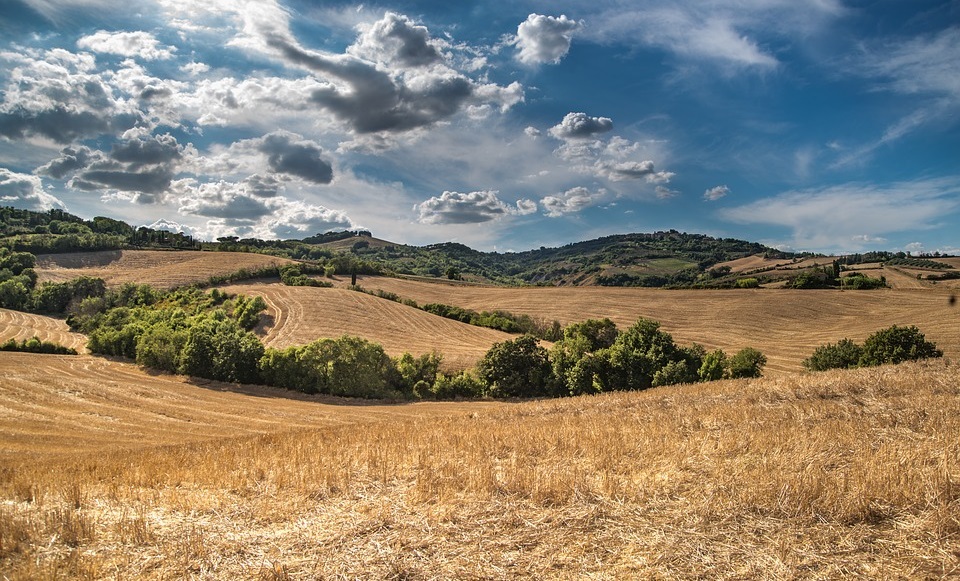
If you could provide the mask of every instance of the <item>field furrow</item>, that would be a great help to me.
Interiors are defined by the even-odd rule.
[[[71,332],[66,323],[62,320],[50,317],[5,309],[0,308],[0,342],[6,341],[12,338],[18,341],[29,339],[35,336],[41,340],[55,343],[81,351],[86,347],[86,337],[82,334]]]

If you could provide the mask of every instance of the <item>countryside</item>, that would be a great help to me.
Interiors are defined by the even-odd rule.
[[[62,315],[41,314],[41,303],[1,311],[0,341],[60,345],[79,354],[2,353],[1,564],[7,578],[426,578],[585,577],[942,578],[960,568],[960,446],[955,436],[960,426],[960,333],[953,280],[936,280],[960,261],[938,257],[941,267],[863,264],[887,286],[872,290],[786,288],[837,258],[736,258],[718,266],[734,280],[758,269],[782,279],[757,288],[633,288],[584,285],[518,286],[481,282],[469,265],[458,265],[459,279],[399,274],[339,240],[313,246],[325,256],[304,262],[280,255],[217,249],[122,248],[35,255],[33,298],[50,295],[87,277],[103,281],[102,295],[194,291],[188,296],[223,297],[221,305],[249,304],[236,297],[262,298],[249,334],[277,355],[320,339],[350,336],[382,347],[388,357],[434,355],[443,377],[472,376],[493,345],[513,343],[520,335],[432,314],[419,306],[442,303],[471,312],[500,312],[544,330],[604,319],[623,336],[638,321],[655,320],[680,345],[702,344],[702,354],[758,347],[766,360],[760,377],[669,381],[662,386],[539,393],[530,400],[487,386],[477,393],[418,390],[335,395],[343,382],[319,389],[286,389],[161,371],[134,358],[90,353],[88,336],[69,326],[99,298],[70,299]],[[809,372],[804,363],[817,347],[848,339],[862,345],[880,328],[917,325],[944,356],[875,367]],[[8,264],[23,259],[29,237],[20,233],[3,252]],[[318,273],[301,276],[321,286],[278,274],[290,266]],[[564,333],[545,344],[555,367]],[[356,233],[346,241],[377,241]],[[19,214],[36,221],[51,215]]]

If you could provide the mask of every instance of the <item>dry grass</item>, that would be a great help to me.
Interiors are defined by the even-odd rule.
[[[0,567],[10,579],[60,578],[241,579],[391,578],[404,579],[602,578],[721,579],[945,578],[960,572],[960,365],[935,363],[657,389],[644,392],[477,408],[471,416],[402,418],[164,447],[53,458],[9,459],[0,471]],[[198,399],[196,413],[219,410]],[[278,401],[272,399],[258,404],[266,410]]]
[[[152,285],[157,288],[165,289],[205,281],[213,276],[231,274],[243,268],[251,270],[293,262],[287,259],[257,254],[190,251],[117,250],[108,251],[39,255],[37,259],[37,271],[40,281],[64,282],[82,275],[103,278],[109,286],[117,286],[129,282]]]
[[[949,304],[950,292],[945,289],[863,291],[764,289],[742,290],[678,290],[588,287],[556,288],[513,288],[454,285],[380,277],[359,277],[358,283],[370,290],[381,289],[423,303],[440,302],[477,310],[502,309],[513,313],[558,320],[564,324],[591,318],[609,317],[622,328],[630,326],[640,317],[655,319],[681,344],[700,343],[710,349],[721,348],[730,353],[750,345],[760,349],[769,359],[765,372],[773,375],[801,370],[801,362],[819,345],[847,338],[860,342],[877,330],[894,325],[916,325],[950,357],[960,358],[960,308]]]
[[[221,287],[227,292],[263,297],[268,305],[265,321],[257,330],[267,346],[278,348],[306,344],[322,337],[332,338],[347,334],[361,337],[382,344],[387,353],[396,356],[408,352],[416,355],[436,351],[443,355],[444,367],[448,369],[465,369],[473,366],[496,342],[511,339],[511,335],[446,319],[388,300],[349,290],[308,287],[291,287],[276,283],[248,283]]]
[[[85,349],[87,338],[82,334],[71,332],[65,322],[59,319],[0,308],[0,343],[13,338],[20,342],[35,336],[44,341],[52,342],[81,351]]]

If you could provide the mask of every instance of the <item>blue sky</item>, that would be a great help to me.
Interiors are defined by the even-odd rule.
[[[506,251],[558,245],[610,234],[671,229],[752,240],[787,249],[828,252],[876,249],[960,252],[960,2],[911,0],[672,0],[519,1],[350,3],[297,0],[57,0],[5,0],[0,25],[0,204],[39,209],[61,207],[87,218],[103,214],[139,225],[180,228],[207,240],[224,235],[267,238],[302,237],[337,228],[368,228],[380,237],[413,245],[456,240],[478,249]]]

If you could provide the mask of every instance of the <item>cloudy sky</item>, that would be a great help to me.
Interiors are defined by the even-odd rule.
[[[458,241],[483,250],[525,250],[613,234],[671,229],[747,239],[785,248],[828,252],[870,249],[960,252],[960,3],[954,0],[591,0],[348,3],[299,0],[5,0],[0,15],[0,204],[37,209],[60,207],[87,218],[102,214],[140,225],[179,227],[205,239],[228,235],[274,238],[302,237],[337,228],[368,228],[378,237],[411,244]]]

